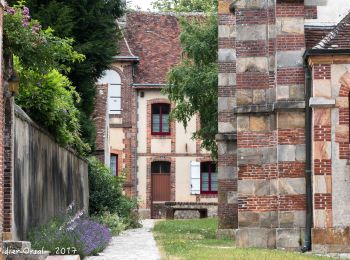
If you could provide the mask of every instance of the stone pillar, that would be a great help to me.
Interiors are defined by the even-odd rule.
[[[236,74],[236,62],[235,39],[236,35],[235,22],[235,17],[230,11],[230,4],[233,2],[229,0],[221,0],[219,3],[219,19],[218,23],[219,35],[219,78],[218,109],[219,117],[218,122],[219,134],[217,135],[218,151],[218,197],[219,235],[233,235],[232,229],[237,228],[238,212],[237,187],[236,141],[236,122],[233,111],[235,104]]]
[[[303,61],[303,55],[305,51],[304,21],[305,11],[303,1],[279,1],[276,8],[276,47],[277,79],[276,98],[278,106],[277,114],[278,156],[278,228],[276,234],[276,247],[281,249],[298,250],[302,244],[306,219],[306,191],[305,168],[306,151],[305,150],[305,112],[303,104],[305,100],[305,75]]]
[[[236,41],[237,55],[237,106],[235,110],[237,117],[237,141],[238,186],[239,205],[238,216],[238,229],[236,235],[236,244],[240,247],[252,247],[275,248],[276,244],[276,234],[275,229],[278,225],[278,189],[277,148],[276,118],[272,105],[275,100],[276,64],[275,1],[260,0],[254,1],[241,1],[236,2],[236,13],[237,35]]]

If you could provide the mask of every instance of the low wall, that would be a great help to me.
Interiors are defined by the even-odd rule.
[[[88,178],[88,165],[87,161],[77,156],[74,152],[61,147],[56,143],[52,137],[34,123],[20,108],[16,107],[14,121],[14,151],[13,194],[13,208],[12,233],[13,239],[25,240],[31,228],[46,222],[52,217],[64,212],[68,205],[74,201],[79,208],[88,210],[88,199],[89,195]]]

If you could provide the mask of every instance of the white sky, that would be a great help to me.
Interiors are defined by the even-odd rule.
[[[141,8],[141,10],[147,11],[148,9],[152,10],[151,2],[154,0],[129,0],[127,1],[130,7],[134,9]]]

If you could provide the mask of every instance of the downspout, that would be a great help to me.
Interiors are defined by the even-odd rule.
[[[305,241],[303,246],[301,249],[302,252],[310,251],[312,246],[311,235],[311,231],[313,224],[313,215],[312,184],[312,110],[309,105],[309,101],[312,94],[312,82],[311,71],[307,63],[307,59],[309,54],[306,52],[304,56],[305,84],[305,96],[306,100],[305,127],[306,151],[306,165],[305,169],[306,179],[306,194],[307,198],[306,211]]]

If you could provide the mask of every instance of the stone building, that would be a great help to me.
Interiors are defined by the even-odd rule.
[[[237,246],[287,249],[292,250],[313,250],[319,252],[350,252],[350,208],[348,204],[350,193],[348,185],[350,173],[349,158],[349,117],[350,63],[350,13],[335,26],[323,23],[320,11],[329,4],[336,5],[334,1],[313,0],[239,1],[220,0],[219,5],[219,131],[217,138],[219,149],[218,169],[219,197],[219,233],[227,233],[235,237]],[[350,2],[339,7],[349,11]],[[335,13],[330,13],[334,18],[339,16]]]
[[[209,153],[200,149],[200,143],[192,139],[192,134],[199,126],[199,120],[195,117],[190,121],[186,130],[180,123],[168,120],[169,114],[174,105],[170,103],[166,96],[161,93],[161,89],[166,86],[166,76],[169,69],[180,62],[182,52],[179,39],[180,31],[178,20],[175,14],[165,13],[130,12],[119,24],[123,29],[124,35],[120,52],[111,68],[98,83],[97,108],[95,114],[95,120],[97,128],[96,154],[105,164],[110,166],[114,175],[120,175],[124,172],[127,176],[125,190],[129,195],[138,197],[140,201],[140,212],[146,217],[158,218],[164,216],[164,201],[170,201],[180,203],[183,207],[191,205],[200,205],[204,207],[209,207],[209,214],[216,214],[217,200],[217,172]]]

